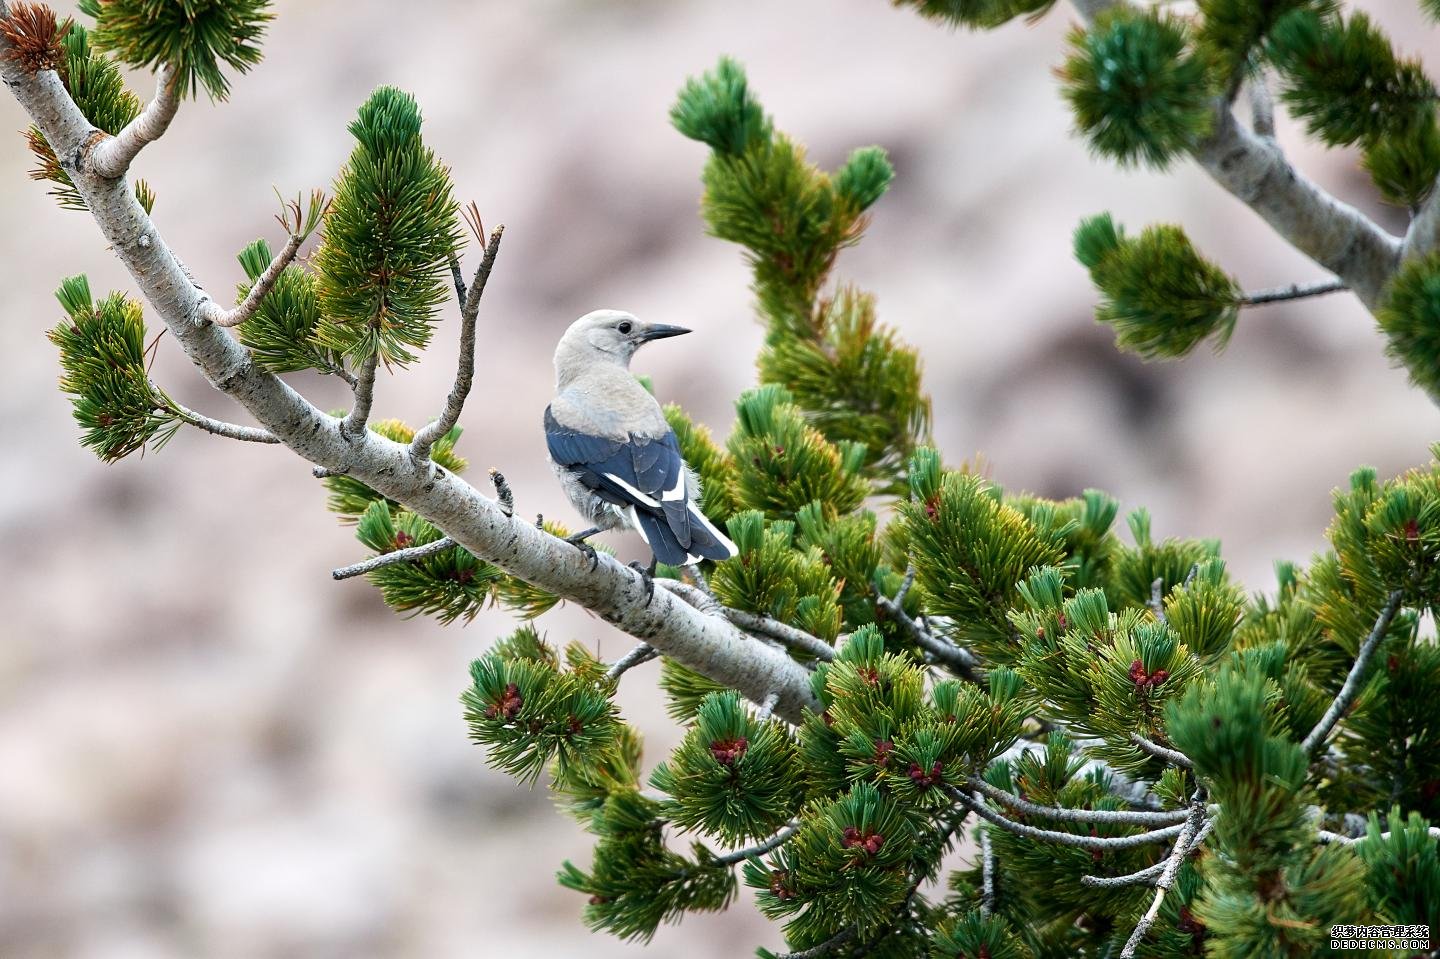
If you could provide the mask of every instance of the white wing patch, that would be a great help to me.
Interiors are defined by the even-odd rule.
[[[632,527],[638,531],[643,541],[649,546],[650,542],[643,526],[639,522],[638,515],[634,506],[628,507],[628,517]]]
[[[677,478],[674,487],[662,493],[662,500],[667,501],[683,501],[686,496],[686,469],[682,467],[677,473]]]
[[[605,473],[604,476],[619,486],[638,502],[651,508],[660,508],[660,503],[650,496],[640,491],[631,484],[613,473]]]

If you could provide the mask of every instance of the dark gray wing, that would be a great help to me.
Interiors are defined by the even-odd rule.
[[[734,546],[698,513],[698,508],[690,501],[685,480],[685,466],[673,431],[667,431],[664,437],[616,439],[593,435],[561,425],[547,406],[544,420],[548,448],[553,461],[571,470],[579,480],[607,502],[632,510],[639,529],[659,561],[678,566],[694,561],[696,556],[722,560],[734,554]]]

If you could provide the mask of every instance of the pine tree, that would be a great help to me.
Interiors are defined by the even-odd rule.
[[[474,661],[461,696],[465,724],[489,763],[527,784],[542,780],[596,842],[588,862],[558,871],[591,928],[638,941],[691,911],[727,909],[744,882],[764,915],[782,924],[791,957],[1312,956],[1330,951],[1332,925],[1440,925],[1440,740],[1431,705],[1440,695],[1440,458],[1390,479],[1361,468],[1335,494],[1328,549],[1305,565],[1278,563],[1275,591],[1247,597],[1211,539],[1157,539],[1149,512],[1133,508],[1117,531],[1120,503],[1097,489],[1060,501],[1008,489],[947,460],[932,444],[919,354],[881,320],[875,297],[833,279],[838,252],[856,243],[895,174],[881,148],[861,147],[835,172],[819,170],[767,112],[732,59],[683,84],[669,118],[679,133],[706,146],[701,211],[710,233],[744,248],[765,338],[756,387],[735,399],[736,425],[724,442],[676,406],[665,409],[685,458],[704,479],[703,511],[737,543],[738,556],[703,568],[661,569],[653,595],[609,554],[582,555],[559,525],[519,520],[505,477],[491,470],[492,500],[467,483],[459,420],[473,374],[476,313],[503,235],[457,204],[446,167],[424,142],[417,101],[393,87],[376,90],[349,126],[357,144],[326,197],[284,204],[278,253],[262,238],[244,248],[235,305],[206,297],[148,225],[154,195],[124,177],[130,162],[199,88],[223,100],[231,73],[252,67],[271,15],[264,0],[104,0],[81,5],[94,27],[60,21],[42,6],[0,0],[0,67],[36,124],[26,138],[62,207],[89,211],[143,294],[94,297],[83,275],[63,281],[52,338],[83,443],[107,462],[159,446],[187,424],[236,440],[283,444],[315,465],[336,518],[352,526],[366,557],[334,577],[366,576],[396,612],[466,622],[491,603],[511,608],[523,622]],[[1440,398],[1440,152],[1434,84],[1365,18],[1324,0],[1201,0],[1193,15],[1090,0],[1059,72],[1081,136],[1115,162],[1163,167],[1194,157],[1338,279],[1278,293],[1247,293],[1171,224],[1127,234],[1107,213],[1083,221],[1073,243],[1121,348],[1149,357],[1182,357],[1206,339],[1221,348],[1248,306],[1353,287],[1417,386]],[[1416,208],[1409,234],[1397,239],[1297,178],[1268,130],[1267,75],[1279,78],[1282,103],[1325,143],[1357,145],[1381,195]],[[452,281],[461,319],[460,369],[440,415],[419,427],[371,416],[380,371],[397,372],[427,346]],[[149,308],[208,378],[257,417],[262,427],[235,426],[180,407],[150,376]],[[655,656],[681,743],[643,777],[641,737],[613,700],[629,668]],[[611,664],[572,642],[559,651],[533,621],[563,600],[582,604],[643,641]],[[981,29],[1048,12],[1052,0],[906,2],[938,20]],[[350,410],[326,415],[277,378],[300,369],[337,376],[354,390]],[[119,65],[156,69],[159,91],[148,107],[126,89]],[[964,836],[979,850],[969,865],[942,875],[942,858]],[[460,267],[466,225],[484,249],[468,284]],[[1230,101],[1249,89],[1258,130],[1238,126]],[[317,228],[323,240],[308,262],[296,253]]]

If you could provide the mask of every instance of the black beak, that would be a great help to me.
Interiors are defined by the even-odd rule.
[[[677,326],[658,324],[648,326],[639,333],[639,342],[644,343],[654,340],[676,336],[692,332],[690,329]]]

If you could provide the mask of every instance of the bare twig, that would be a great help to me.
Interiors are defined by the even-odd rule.
[[[1333,279],[1309,284],[1292,284],[1288,286],[1267,289],[1245,294],[1240,301],[1243,306],[1256,306],[1346,291],[1350,288],[1341,280]]]
[[[876,592],[876,605],[889,616],[901,624],[916,642],[940,663],[969,681],[978,682],[979,677],[976,671],[980,661],[971,652],[936,635],[909,616],[899,602]]]
[[[1320,721],[1305,738],[1301,746],[1307,754],[1312,754],[1321,745],[1358,694],[1370,660],[1386,633],[1401,604],[1404,589],[1395,589],[1388,596],[1370,634],[1362,643],[1357,653],[1356,659],[1342,687]]]
[[[456,293],[457,302],[463,314],[466,301],[466,285],[459,260],[456,255],[450,254],[448,261]]]
[[[727,866],[736,864],[751,858],[757,858],[765,855],[782,845],[794,836],[801,827],[801,822],[793,819],[773,836],[755,845],[730,852],[716,857],[716,863]]]
[[[1148,604],[1150,609],[1158,622],[1164,625],[1167,621],[1163,601],[1163,593],[1164,577],[1158,577],[1151,583],[1151,596]]]
[[[606,673],[607,680],[616,681],[628,670],[656,658],[660,655],[651,645],[641,642],[610,666]]]
[[[1186,810],[1170,811],[1092,810],[1045,806],[1030,802],[1017,795],[998,788],[979,778],[965,780],[964,788],[972,789],[993,800],[1028,816],[1038,816],[1057,821],[1084,823],[1103,823],[1159,826],[1183,823],[1189,814]]]
[[[411,444],[411,456],[422,461],[428,458],[434,443],[449,432],[458,421],[472,385],[474,376],[476,325],[480,301],[497,255],[504,228],[503,224],[496,227],[490,238],[471,284],[462,301],[461,318],[460,350],[456,377],[441,415],[416,433]]]
[[[1167,891],[1173,885],[1180,866],[1189,851],[1192,840],[1200,826],[1205,814],[1205,805],[1202,800],[1192,804],[1190,815],[1182,829],[1173,849],[1156,881],[1156,892],[1149,907],[1134,929],[1121,953],[1121,959],[1133,959],[1136,950],[1157,917]]]
[[[211,434],[241,441],[265,444],[277,444],[281,441],[267,430],[225,422],[208,417],[171,400],[171,408],[185,422]]]
[[[281,213],[275,217],[287,234],[287,241],[251,286],[244,299],[234,307],[226,309],[212,299],[205,299],[198,312],[200,321],[227,328],[238,326],[253,317],[284,271],[293,261],[300,247],[319,224],[330,204],[323,191],[312,191],[307,210],[302,208],[300,200],[282,201]],[[345,377],[354,388],[355,382],[341,367],[327,365],[326,371]]]
[[[777,641],[794,650],[826,662],[833,660],[835,654],[833,648],[817,637],[767,616],[722,606],[723,616],[740,628],[760,634]]]
[[[1110,877],[1087,875],[1081,877],[1081,884],[1093,888],[1116,887],[1130,885],[1146,885],[1153,886],[1166,867],[1168,858],[1142,870],[1120,876]],[[1215,818],[1208,818],[1189,843],[1186,855],[1199,848],[1214,826]]]
[[[490,468],[488,472],[498,497],[497,502],[502,512],[507,516],[512,516],[514,511],[514,496],[513,491],[503,474],[494,468]]]
[[[1155,743],[1151,740],[1137,733],[1130,733],[1130,742],[1138,748],[1151,755],[1183,768],[1193,768],[1193,762],[1182,752]]]
[[[757,721],[762,722],[766,722],[770,720],[775,706],[778,701],[778,697],[775,693],[766,696],[757,713]]]
[[[948,794],[958,802],[993,824],[1022,837],[1093,850],[1100,850],[1132,848],[1152,843],[1168,841],[1179,834],[1184,825],[1177,825],[1124,837],[1085,836],[1035,828],[1009,819],[989,808],[978,794],[973,796],[953,787],[945,787]]]
[[[404,548],[381,554],[363,562],[332,570],[332,578],[338,581],[362,575],[384,567],[401,563],[415,562],[437,554],[458,545],[455,540],[447,536],[420,546]]]
[[[1440,249],[1440,177],[1415,213],[1403,241],[1402,252],[1402,261],[1408,261],[1425,256]]]
[[[143,147],[164,134],[178,110],[180,71],[170,64],[162,64],[157,71],[157,91],[151,102],[114,137],[104,139],[92,148],[89,159],[90,169],[98,176],[110,179],[122,177]]]

